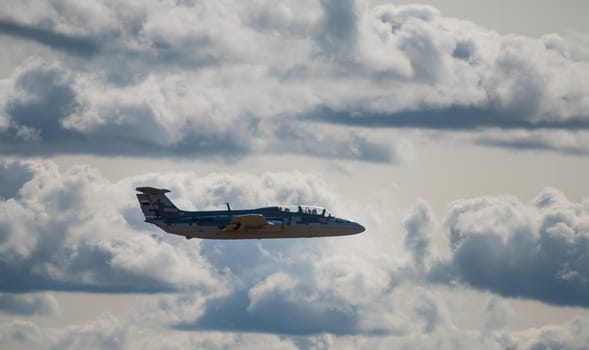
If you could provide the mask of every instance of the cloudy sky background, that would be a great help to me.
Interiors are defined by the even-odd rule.
[[[0,1],[0,190],[0,347],[20,349],[251,348],[333,349],[378,348],[472,349],[583,348],[589,337],[589,197],[586,185],[589,160],[589,29],[582,15],[589,10],[583,1],[470,2],[466,5],[444,0],[417,5],[408,2],[316,1],[101,1]],[[144,223],[133,192],[140,185],[167,187],[178,206],[188,209],[216,209],[228,201],[236,208],[296,203],[326,206],[339,216],[357,220],[368,228],[362,235],[329,239],[221,242],[174,238]]]

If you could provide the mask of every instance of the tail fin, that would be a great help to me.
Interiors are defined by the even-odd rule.
[[[137,187],[136,190],[140,192],[137,196],[146,221],[167,219],[168,218],[177,216],[181,211],[169,200],[165,194],[171,191],[164,189],[159,189],[151,187]]]

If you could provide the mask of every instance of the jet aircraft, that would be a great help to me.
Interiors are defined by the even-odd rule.
[[[147,223],[154,224],[166,232],[190,238],[222,239],[249,239],[339,236],[356,234],[365,231],[364,227],[358,223],[333,216],[324,208],[312,206],[276,206],[253,209],[233,210],[227,202],[227,210],[205,211],[186,211],[178,209],[169,199],[166,195],[170,190],[148,187],[138,187],[138,199]]]

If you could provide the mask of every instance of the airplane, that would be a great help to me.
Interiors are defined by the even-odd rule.
[[[166,195],[170,190],[151,187],[137,187],[136,190],[141,193],[136,194],[146,222],[157,226],[166,232],[182,236],[188,239],[194,238],[213,239],[251,239],[317,237],[352,235],[365,231],[364,227],[358,223],[333,216],[325,208],[312,206],[276,206],[253,209],[233,210],[227,202],[227,210],[203,211],[187,211],[178,209],[169,199]]]

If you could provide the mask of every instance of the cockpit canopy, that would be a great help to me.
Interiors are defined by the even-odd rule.
[[[289,206],[283,206],[279,207],[280,211],[285,212],[298,213],[310,215],[327,217],[331,217],[332,215],[326,208],[314,206],[300,205],[298,206],[294,205]]]

